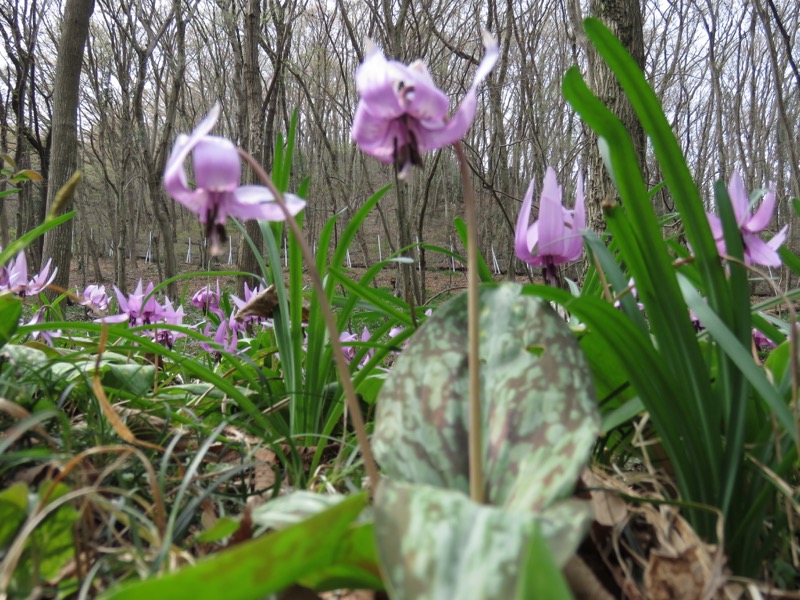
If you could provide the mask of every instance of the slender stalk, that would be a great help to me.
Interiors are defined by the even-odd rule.
[[[365,466],[373,495],[377,487],[379,479],[377,465],[374,459],[366,432],[363,416],[358,403],[348,366],[344,356],[336,325],[319,273],[316,268],[312,252],[295,219],[288,211],[282,195],[260,164],[248,153],[239,148],[239,153],[275,197],[276,201],[283,211],[287,222],[298,243],[309,273],[328,331],[335,361],[340,378],[353,426]]]
[[[461,143],[456,141],[454,147],[459,160],[460,172],[463,183],[467,232],[468,265],[467,272],[468,300],[468,338],[469,402],[469,464],[470,498],[477,503],[484,503],[485,499],[483,478],[481,426],[482,415],[480,400],[479,313],[478,246],[476,208],[469,167]]]

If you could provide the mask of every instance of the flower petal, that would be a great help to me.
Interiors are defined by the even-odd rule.
[[[761,265],[773,267],[779,267],[782,263],[780,258],[776,251],[756,235],[749,233],[743,233],[743,239],[745,247],[745,256],[746,262],[750,262]]]
[[[421,121],[413,128],[417,136],[418,148],[421,153],[431,151],[451,144],[461,139],[470,127],[474,119],[477,101],[477,88],[489,74],[497,61],[499,54],[498,45],[492,36],[485,32],[483,39],[485,47],[484,56],[479,66],[471,86],[456,111],[448,121],[443,124]]]
[[[564,221],[565,217],[562,201],[562,190],[557,181],[556,175],[552,167],[548,167],[545,175],[540,202],[538,219],[539,227],[539,245],[537,254],[541,255],[562,256],[564,248],[564,239],[566,234]]]
[[[196,143],[192,156],[196,183],[198,188],[213,192],[234,190],[238,186],[241,176],[241,162],[235,145],[227,139],[214,136],[205,136]]]
[[[528,243],[529,222],[534,191],[535,181],[532,179],[525,194],[515,228],[515,255],[521,260],[528,263],[534,258],[531,252],[532,247]]]
[[[231,195],[232,199],[227,206],[227,214],[240,219],[260,219],[270,221],[285,221],[285,213],[275,200],[274,196],[270,190],[264,186],[251,185],[238,187]],[[292,194],[283,194],[284,201],[290,214],[295,217],[305,206],[307,202]]]
[[[744,225],[744,229],[752,233],[760,232],[767,228],[772,218],[775,208],[776,195],[774,181],[770,185],[770,190],[763,199],[760,206],[753,216],[748,219]]]
[[[740,228],[744,226],[749,215],[749,202],[748,195],[744,186],[743,180],[738,172],[734,171],[729,182],[728,189],[729,196],[731,201],[737,224]]]
[[[170,186],[177,192],[188,189],[184,165],[186,159],[196,145],[214,126],[218,120],[221,108],[217,102],[211,110],[192,132],[190,136],[179,135],[167,162],[164,177],[165,184],[170,194],[174,196]]]
[[[401,130],[398,122],[394,120],[388,120],[372,113],[365,100],[361,99],[358,103],[354,117],[351,135],[352,139],[362,151],[384,163],[389,164],[394,163],[396,138],[398,147],[407,143],[407,133]]]
[[[387,61],[379,48],[373,44],[369,49],[364,61],[356,71],[356,87],[360,97],[369,105],[373,115],[385,119],[394,119],[403,114],[404,108],[401,104],[398,96],[397,83],[409,79],[407,67],[395,61]]]

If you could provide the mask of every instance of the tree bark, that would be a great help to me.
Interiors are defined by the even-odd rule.
[[[245,92],[244,102],[239,107],[244,109],[245,118],[240,120],[246,129],[241,131],[243,146],[259,163],[264,164],[264,112],[261,108],[263,94],[259,69],[259,40],[261,21],[261,0],[247,0],[247,6],[244,16],[244,38],[242,46],[242,64]],[[243,238],[239,251],[238,269],[246,273],[259,274],[259,265],[258,260],[249,243]],[[246,234],[250,237],[259,253],[263,254],[263,239],[258,222],[254,219],[245,223]],[[253,277],[239,275],[237,279],[238,294],[243,295],[244,284],[254,285],[255,281]],[[253,173],[248,169],[247,179],[251,183],[262,183],[255,181]]]
[[[592,45],[586,45],[589,67],[589,85],[598,98],[619,118],[631,137],[638,161],[641,170],[645,165],[645,139],[644,132],[632,107],[616,78]],[[642,15],[642,8],[639,0],[590,0],[590,12],[601,20],[618,38],[631,55],[639,68],[644,70],[644,49]],[[587,225],[595,231],[602,231],[605,227],[601,204],[605,198],[616,196],[616,191],[609,175],[604,167],[597,143],[597,136],[592,132],[590,145],[586,196],[587,216]]]
[[[77,112],[80,76],[84,50],[89,28],[89,22],[94,9],[94,0],[66,0],[63,22],[57,57],[53,98],[53,115],[51,131],[50,166],[48,182],[47,209],[52,210],[56,194],[72,175],[76,166],[77,144]],[[65,289],[69,287],[70,266],[72,255],[72,221],[68,221],[45,234],[42,256],[42,264],[51,258],[58,271],[53,283],[56,287]],[[68,211],[71,200],[64,206],[56,207],[59,212]],[[48,290],[47,294],[52,300],[57,294],[56,290]]]

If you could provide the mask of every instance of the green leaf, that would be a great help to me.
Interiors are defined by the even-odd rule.
[[[0,297],[0,349],[7,344],[19,325],[19,321],[22,310],[22,303],[19,297],[11,294],[2,294]]]
[[[351,526],[342,538],[336,554],[330,565],[303,577],[300,582],[303,586],[320,591],[345,588],[356,589],[383,589],[375,543],[374,529],[371,522]],[[305,491],[299,491],[288,495],[279,497],[254,509],[252,513],[253,523],[261,527],[282,530],[341,503],[347,497],[340,495],[323,495]]]
[[[106,593],[103,597],[118,600],[146,598],[150,600],[171,600],[175,598],[246,600],[264,597],[288,587],[302,578],[332,564],[338,555],[342,540],[351,524],[367,504],[366,492],[349,497],[327,510],[307,520],[285,529],[239,545],[170,574],[126,585]]]
[[[27,514],[28,488],[24,482],[18,482],[5,489],[0,492],[0,549],[5,549],[13,540],[17,532],[24,522]]]
[[[480,281],[484,283],[492,283],[494,279],[490,270],[483,256],[478,252],[478,270]],[[456,232],[464,247],[467,248],[467,228],[465,223],[461,218],[457,217],[454,220],[454,224]]]
[[[585,359],[570,330],[545,302],[523,295],[520,285],[506,283],[481,289],[480,337],[483,459],[487,502],[521,511],[537,511],[568,495],[587,458],[599,428],[591,375]],[[467,310],[467,297],[463,293],[438,309],[417,332],[395,364],[383,386],[377,409],[373,449],[386,474],[394,480],[434,485],[468,493]]]
[[[222,517],[209,528],[199,533],[195,538],[197,542],[217,542],[233,534],[239,527],[240,523],[238,520],[228,517]]]
[[[530,538],[521,578],[517,587],[516,600],[542,599],[555,600],[572,600],[572,595],[559,567],[554,560],[545,539],[538,526],[534,525]]]

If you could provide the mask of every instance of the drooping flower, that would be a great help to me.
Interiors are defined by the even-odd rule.
[[[58,338],[62,336],[62,330],[47,330],[43,329],[32,332],[31,337],[33,340],[40,339],[46,344],[53,347],[53,339]],[[40,325],[45,322],[44,314],[47,306],[43,306],[38,309],[29,322],[25,323],[25,325],[30,326]]]
[[[213,346],[205,342],[201,342],[200,345],[205,351],[214,356],[217,361],[221,360],[222,351],[232,354],[236,352],[238,343],[238,335],[235,318],[232,314],[230,318],[225,319],[221,319],[214,333],[213,340],[217,346]],[[210,337],[214,326],[210,321],[205,324],[204,333],[205,337]]]
[[[777,251],[786,239],[788,225],[784,226],[769,242],[764,242],[757,234],[767,228],[774,212],[776,199],[775,190],[775,184],[771,182],[769,190],[757,211],[752,214],[749,198],[742,179],[738,172],[734,172],[729,182],[728,191],[736,221],[741,233],[744,250],[744,259],[747,264],[757,264],[773,267],[779,267],[782,263]],[[709,223],[720,254],[726,254],[726,249],[722,224],[720,218],[715,215],[708,214]]]
[[[184,316],[183,306],[179,306],[177,311],[173,306],[170,300],[167,297],[160,311],[160,316],[164,324],[177,325],[182,325],[182,320]],[[172,348],[175,342],[178,338],[185,337],[186,334],[177,331],[164,329],[155,329],[153,336],[154,340],[168,348]]]
[[[534,189],[534,181],[532,180],[525,195],[515,230],[515,253],[519,259],[531,265],[543,267],[548,278],[552,280],[555,276],[555,266],[577,260],[582,255],[583,245],[581,231],[586,225],[582,176],[579,177],[574,210],[569,212],[562,204],[562,189],[557,181],[555,171],[548,166],[545,176],[539,206],[538,219],[529,226]]]
[[[104,285],[89,284],[84,290],[80,304],[95,313],[101,313],[108,310],[109,303],[109,299]]]
[[[4,282],[2,289],[6,289],[22,297],[35,295],[41,292],[54,280],[58,270],[57,268],[50,273],[52,259],[49,259],[39,274],[35,275],[29,280],[28,275],[27,259],[25,252],[20,252],[6,270],[3,278]]]
[[[366,58],[356,73],[356,85],[360,98],[356,109],[352,130],[352,139],[364,152],[385,163],[397,165],[400,179],[407,176],[413,165],[422,166],[421,154],[452,144],[461,139],[471,125],[475,115],[477,100],[477,87],[490,73],[499,55],[497,43],[486,31],[483,37],[485,52],[472,84],[454,114],[449,116],[449,97],[436,87],[424,63],[418,61],[405,65],[397,61],[387,61],[380,49],[373,44],[368,47]]]
[[[216,291],[213,290],[210,285],[206,285],[193,295],[191,302],[193,306],[206,312],[211,311],[215,311],[219,309],[221,296],[220,293],[219,280],[216,281]]]
[[[104,317],[102,321],[108,323],[118,323],[127,321],[133,326],[156,324],[163,316],[163,309],[157,302],[153,292],[154,286],[151,281],[143,291],[141,278],[134,292],[127,297],[114,285],[114,289],[117,297],[120,314]]]
[[[774,348],[776,347],[776,343],[769,339],[764,333],[757,329],[753,327],[752,334],[754,343],[757,349],[761,351]]]
[[[164,184],[168,194],[199,216],[200,222],[205,224],[206,236],[209,240],[212,254],[219,254],[227,236],[224,228],[228,215],[243,220],[258,219],[270,221],[283,221],[286,216],[267,187],[256,185],[240,185],[241,163],[237,148],[229,139],[208,135],[220,115],[220,107],[217,103],[189,136],[183,134],[179,135],[168,161],[164,176]],[[291,194],[283,194],[290,215],[294,216],[304,208],[306,202]],[[195,183],[194,189],[189,186],[184,163],[191,153]]]
[[[368,342],[371,337],[371,333],[367,327],[363,327],[360,339],[358,335],[347,332],[342,332],[339,337],[340,341],[346,344],[349,344],[353,342]],[[357,350],[356,346],[343,346],[343,353],[346,361],[349,365],[355,357]],[[369,349],[359,363],[360,368],[364,366],[374,354],[374,349]]]

